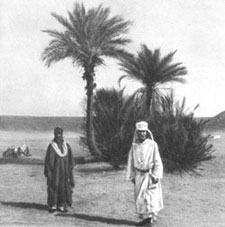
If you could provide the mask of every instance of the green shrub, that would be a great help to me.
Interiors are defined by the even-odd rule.
[[[212,158],[213,146],[207,142],[209,141],[210,135],[204,135],[203,132],[205,125],[208,122],[203,120],[197,121],[194,117],[194,109],[192,112],[185,110],[185,100],[184,98],[180,106],[179,102],[174,103],[174,98],[172,92],[171,94],[165,97],[160,97],[160,103],[159,108],[155,108],[152,112],[152,116],[149,120],[150,127],[159,146],[160,153],[163,160],[165,170],[168,172],[174,172],[195,171],[198,167],[201,162],[208,160]]]
[[[95,137],[97,145],[101,153],[100,159],[105,161],[109,163],[116,168],[120,168],[120,165],[125,164],[127,160],[127,156],[129,149],[131,145],[131,137],[125,131],[133,131],[134,126],[132,124],[132,130],[128,129],[129,123],[124,123],[131,118],[127,118],[127,114],[131,101],[128,97],[123,97],[123,90],[118,90],[111,88],[113,89],[101,89],[97,90],[94,99],[94,103],[93,107],[94,113],[94,118],[93,122],[95,133]],[[86,141],[86,137],[84,132],[84,136],[81,137],[81,142],[85,147]],[[82,125],[82,131],[85,132],[85,121]]]
[[[144,120],[148,121],[150,130],[152,131],[155,140],[158,144],[160,153],[163,161],[165,171],[172,173],[177,172],[181,173],[187,171],[195,171],[201,162],[212,158],[213,147],[208,142],[210,135],[204,135],[203,132],[206,122],[202,120],[198,121],[194,118],[194,111],[187,111],[185,108],[185,100],[184,98],[181,104],[175,101],[172,93],[164,97],[162,96],[158,98],[151,111],[151,115],[144,119],[143,116],[147,113],[143,109],[136,105],[135,96],[125,97],[123,95],[123,90],[109,89],[101,89],[96,92],[94,99],[94,126],[97,145],[101,152],[102,159],[116,168],[126,163],[128,154],[132,141],[135,128],[135,123],[140,120]]]

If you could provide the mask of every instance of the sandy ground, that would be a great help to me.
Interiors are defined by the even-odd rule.
[[[109,165],[102,163],[97,163],[78,165],[75,169],[76,184],[73,195],[73,207],[65,214],[58,213],[52,214],[48,214],[46,203],[47,196],[46,191],[46,183],[43,174],[43,165],[37,162],[32,164],[0,164],[0,225],[5,226],[88,226],[96,227],[111,226],[134,226],[138,220],[135,213],[133,197],[133,187],[131,183],[125,181],[125,170],[113,171]],[[159,214],[158,220],[155,226],[162,227],[221,227],[225,227],[225,170],[224,172],[225,160],[224,147],[223,139],[213,141],[216,150],[215,154],[216,158],[203,164],[201,172],[201,176],[188,175],[180,176],[165,174],[162,183],[165,208]]]

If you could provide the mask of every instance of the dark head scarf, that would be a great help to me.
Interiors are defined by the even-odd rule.
[[[60,127],[56,127],[54,130],[54,134],[56,137],[56,134],[60,132],[62,135],[63,133],[63,129]]]

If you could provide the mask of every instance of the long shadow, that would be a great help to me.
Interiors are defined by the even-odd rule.
[[[75,214],[58,214],[55,216],[67,217],[71,217],[88,221],[95,222],[100,222],[109,224],[122,225],[127,225],[132,226],[136,225],[136,222],[122,219],[116,219],[98,216],[94,216],[83,214],[73,213]],[[48,209],[47,205],[35,203],[19,202],[0,202],[2,205],[6,206],[19,207],[17,208],[29,209],[46,210]]]
[[[123,169],[114,169],[113,167],[109,166],[106,166],[102,167],[92,167],[94,168],[88,167],[90,168],[77,169],[76,171],[83,173],[94,173],[109,172],[116,172],[121,170]]]
[[[71,217],[88,221],[97,222],[107,223],[107,224],[124,225],[135,226],[136,224],[136,222],[132,221],[130,221],[122,219],[116,219],[104,217],[98,216],[89,216],[91,215],[81,214],[76,213],[74,214],[59,214],[55,215],[58,216]]]
[[[33,209],[44,210],[48,210],[48,209],[47,205],[35,203],[19,202],[0,202],[2,205],[16,207],[27,209]]]
[[[0,165],[7,164],[11,164],[26,165],[43,165],[44,163],[44,161],[39,159],[27,158],[0,158]]]
[[[1,158],[0,156],[0,165],[5,164],[11,164],[28,165],[42,165],[44,164],[44,160],[43,159],[31,158],[19,158],[7,157]],[[96,162],[95,160],[91,161],[88,160],[87,162],[85,159],[86,158],[81,156],[79,157],[74,157],[74,160],[76,164],[81,164],[92,163]]]

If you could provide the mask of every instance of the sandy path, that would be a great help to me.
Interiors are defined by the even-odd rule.
[[[11,225],[18,226],[91,226],[95,227],[110,226],[133,226],[138,219],[135,214],[133,199],[133,189],[132,184],[124,181],[124,170],[116,171],[112,171],[110,166],[106,164],[97,163],[78,165],[75,171],[76,181],[76,185],[73,196],[74,204],[67,214],[50,214],[47,212],[46,199],[46,188],[45,179],[43,175],[43,165],[0,164],[0,182],[2,182],[0,186],[0,225],[7,226]],[[225,173],[224,169],[225,163],[225,157],[223,151],[223,145],[221,141],[216,141],[215,144],[217,150],[215,154],[217,158],[205,163],[201,172],[202,176],[199,177],[187,175],[183,177],[165,174],[162,182],[165,208],[159,215],[158,221],[155,226],[166,227],[212,227],[225,227],[225,208],[224,204],[225,200]]]

